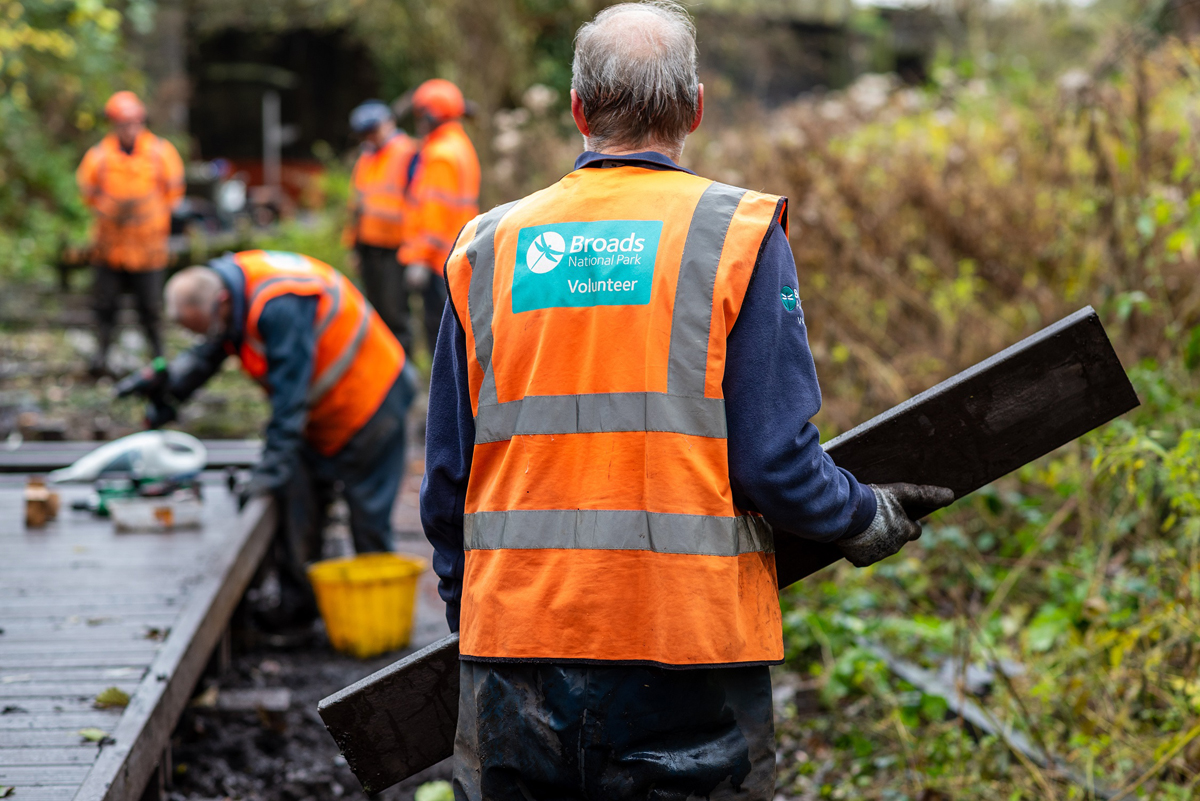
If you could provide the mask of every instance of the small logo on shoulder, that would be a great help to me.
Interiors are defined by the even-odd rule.
[[[566,250],[566,244],[562,235],[552,230],[547,230],[537,236],[527,250],[526,255],[526,262],[529,269],[536,274],[544,274],[554,269],[561,262]]]
[[[795,290],[788,286],[783,286],[781,292],[781,297],[782,303],[786,311],[791,312],[795,310],[798,302],[798,297]]]

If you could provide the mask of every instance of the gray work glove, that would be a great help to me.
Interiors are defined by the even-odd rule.
[[[936,509],[949,505],[954,499],[953,492],[947,488],[930,485],[917,485],[904,483],[881,485],[869,485],[877,498],[877,511],[869,527],[860,534],[836,542],[846,559],[857,567],[865,567],[897,553],[907,542],[919,539],[922,530],[918,520]]]

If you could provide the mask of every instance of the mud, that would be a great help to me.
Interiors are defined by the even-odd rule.
[[[309,637],[271,638],[242,629],[235,632],[231,666],[202,681],[192,706],[184,712],[172,740],[173,767],[167,797],[173,801],[198,801],[210,799],[243,799],[247,801],[295,801],[367,798],[317,714],[317,703],[323,698],[449,633],[442,603],[436,592],[436,578],[429,570],[420,577],[411,648],[363,661],[336,653],[329,645],[319,623]],[[393,516],[397,550],[429,559],[433,550],[420,532],[418,494],[423,464],[412,459]],[[281,688],[291,691],[290,703],[285,712],[233,711],[214,708],[213,686],[217,691]],[[412,799],[417,788],[425,782],[451,778],[448,761],[374,797],[393,801]],[[326,536],[326,548],[350,537],[337,512]]]
[[[323,641],[309,647],[285,651],[262,644],[234,657],[232,668],[224,673],[219,683],[221,690],[284,686],[291,691],[291,706],[283,713],[192,708],[186,711],[173,737],[173,785],[167,796],[174,801],[229,798],[251,801],[301,801],[336,798],[367,799],[316,712],[318,700],[392,662],[396,654],[363,662],[334,653]],[[375,797],[394,801],[412,799],[417,788],[424,782],[450,778],[449,762],[434,767]]]

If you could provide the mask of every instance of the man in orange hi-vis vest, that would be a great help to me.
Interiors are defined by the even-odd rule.
[[[411,98],[417,132],[422,138],[408,191],[411,207],[405,221],[403,240],[396,257],[405,266],[410,287],[422,293],[427,344],[432,354],[446,297],[443,276],[443,265],[462,226],[479,212],[480,168],[476,152],[460,121],[466,111],[465,101],[459,88],[447,80],[432,79],[419,86]]]
[[[273,628],[310,625],[317,612],[304,567],[320,556],[323,525],[334,484],[339,482],[350,513],[350,528],[357,553],[388,551],[392,546],[391,513],[405,465],[405,416],[415,390],[413,371],[395,337],[350,281],[328,265],[299,253],[245,250],[179,271],[166,285],[167,317],[206,339],[166,364],[160,359],[122,389],[151,398],[146,422],[156,427],[174,418],[175,409],[218,371],[227,356],[236,356],[245,372],[269,393],[272,411],[261,456],[240,499],[273,493],[278,498],[282,522],[275,542],[281,589],[277,604],[255,610],[261,622]]]
[[[396,127],[391,108],[376,99],[361,104],[351,112],[350,127],[362,140],[362,147],[351,177],[350,218],[343,235],[343,244],[351,249],[363,283],[364,293],[408,353],[412,348],[408,303],[408,291],[403,269],[396,261],[396,252],[402,242],[403,224],[407,208],[406,190],[411,163],[416,151],[415,141]]]
[[[455,798],[774,799],[774,744],[769,666],[784,659],[773,542],[777,531],[836,544],[859,567],[889,556],[921,532],[906,510],[947,505],[953,494],[940,487],[862,485],[825,455],[811,420],[821,403],[787,236],[787,199],[710,181],[677,165],[686,136],[702,121],[703,91],[697,80],[694,29],[683,7],[662,1],[611,6],[578,31],[570,109],[587,147],[572,173],[542,191],[489,211],[465,225],[445,266],[449,293],[431,379],[421,510],[451,628],[460,633],[460,694],[454,768]]]
[[[87,152],[76,174],[79,188],[94,217],[92,245],[94,307],[98,324],[98,348],[90,367],[94,374],[104,374],[121,294],[132,293],[152,354],[161,357],[160,308],[164,269],[167,263],[171,208],[184,196],[184,167],[175,146],[145,129],[145,107],[132,91],[115,92],[104,107],[113,130]]]

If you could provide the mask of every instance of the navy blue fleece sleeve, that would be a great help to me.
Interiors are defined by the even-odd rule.
[[[465,561],[463,525],[466,493],[472,460],[475,431],[469,392],[465,333],[448,301],[444,309],[434,355],[430,383],[426,436],[426,461],[420,496],[420,510],[424,532],[434,548],[433,568],[439,579],[439,593],[447,606],[446,613],[450,631],[458,631],[460,602]]]
[[[255,469],[252,481],[262,490],[276,490],[291,479],[294,457],[303,439],[307,418],[307,394],[311,379],[315,350],[315,321],[318,299],[314,296],[282,295],[265,303],[257,325],[266,351],[268,369],[266,378],[270,391],[272,415],[267,427],[263,455]]]
[[[830,542],[866,530],[877,509],[873,491],[836,466],[820,445],[818,429],[809,421],[821,407],[821,394],[800,303],[795,263],[783,229],[777,225],[769,233],[739,315],[728,340],[726,370],[723,382],[728,428],[729,469],[734,501],[740,508],[760,513],[772,526],[811,540]]]

